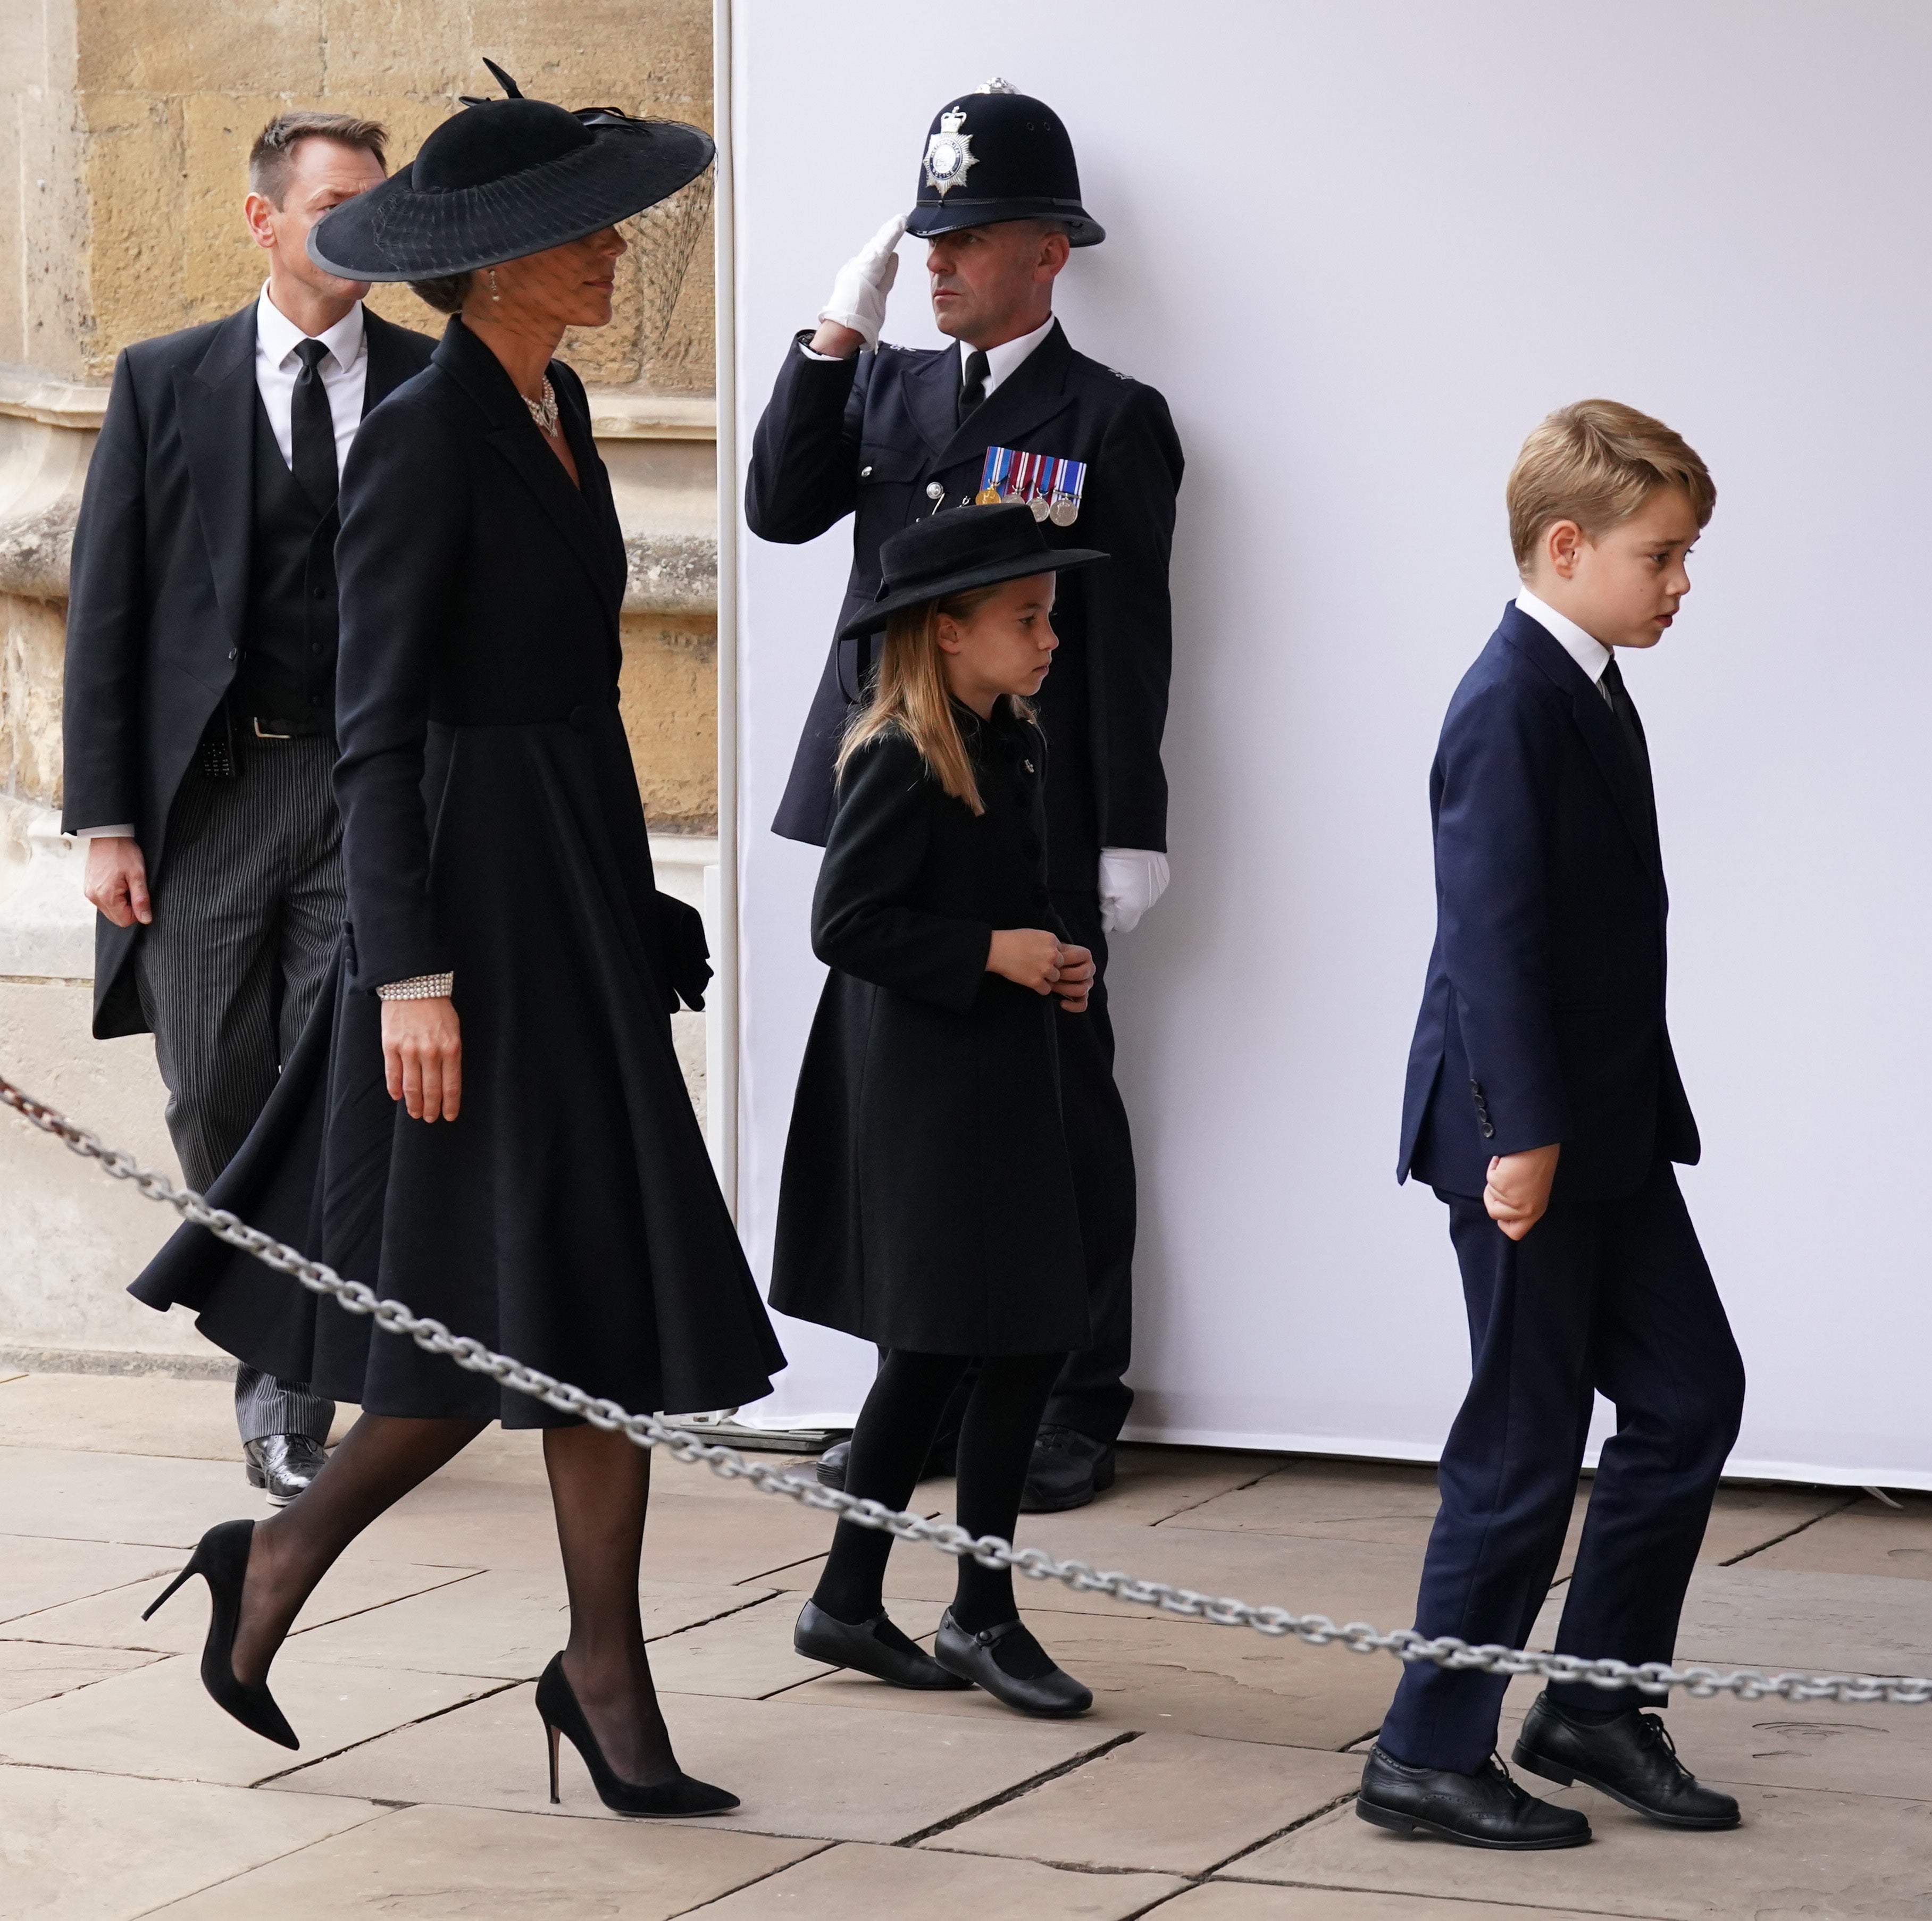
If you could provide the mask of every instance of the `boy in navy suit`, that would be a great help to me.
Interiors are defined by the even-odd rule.
[[[1647,747],[1616,655],[1658,643],[1690,589],[1685,558],[1714,506],[1715,490],[1702,460],[1669,427],[1627,406],[1597,399],[1558,409],[1530,434],[1508,484],[1512,541],[1524,586],[1450,702],[1431,778],[1439,924],[1408,1073],[1399,1175],[1426,1180],[1448,1206],[1471,1331],[1473,1379],[1441,1461],[1442,1500],[1422,1577],[1415,1625],[1423,1635],[1524,1646],[1561,1556],[1596,1392],[1616,1404],[1618,1431],[1604,1448],[1556,1646],[1558,1652],[1641,1662],[1671,1659],[1682,1600],[1743,1407],[1744,1369],[1673,1172],[1699,1158],[1699,1138],[1665,1025],[1666,895]],[[1366,1767],[1357,1812],[1377,1825],[1488,1848],[1574,1846],[1592,1838],[1586,1816],[1528,1795],[1493,1757],[1506,1677],[1417,1663],[1407,1668]],[[1735,1827],[1736,1802],[1696,1782],[1638,1692],[1552,1683],[1534,1704],[1513,1754],[1517,1766],[1565,1785],[1580,1779],[1660,1823],[1690,1830]]]

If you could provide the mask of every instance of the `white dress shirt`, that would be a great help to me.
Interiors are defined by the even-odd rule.
[[[985,350],[990,369],[985,384],[985,397],[989,399],[995,390],[1013,374],[1048,335],[1054,323],[1052,315],[1036,330]],[[961,360],[962,386],[965,378],[965,360],[975,350],[963,340],[958,343]]]
[[[256,382],[284,461],[292,463],[292,408],[295,384],[302,367],[297,347],[307,336],[275,307],[265,281],[256,304]],[[345,461],[364,412],[368,362],[363,307],[358,301],[343,319],[319,337],[329,349],[319,365],[334,427],[338,473]],[[134,825],[124,823],[76,829],[74,838],[133,837]]]
[[[276,441],[284,461],[292,464],[292,409],[294,388],[302,366],[297,349],[307,335],[274,306],[265,282],[257,302],[256,380]],[[358,301],[337,324],[318,337],[328,350],[320,364],[320,376],[330,406],[335,433],[338,474],[344,464],[363,415],[368,363],[363,307]]]
[[[1526,589],[1520,589],[1514,600],[1519,610],[1538,622],[1568,652],[1594,685],[1598,683],[1612,657],[1611,651],[1581,627],[1546,604]]]

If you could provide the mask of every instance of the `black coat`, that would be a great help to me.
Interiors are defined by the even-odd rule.
[[[1514,605],[1452,698],[1430,779],[1439,921],[1408,1072],[1398,1170],[1460,1196],[1480,1196],[1490,1157],[1561,1142],[1553,1197],[1559,1200],[1615,1199],[1637,1192],[1659,1158],[1694,1164],[1700,1156],[1699,1134],[1677,1067],[1666,1020],[1667,901],[1650,778],[1596,685],[1542,625]]]
[[[713,1175],[674,1050],[667,1006],[686,910],[655,892],[644,811],[616,703],[625,550],[580,382],[560,363],[550,369],[583,488],[573,487],[494,355],[455,321],[429,367],[369,417],[344,474],[337,790],[343,814],[350,928],[334,984],[256,1127],[215,1190],[224,1205],[456,1329],[632,1409],[695,1411],[759,1399],[782,1361]],[[377,1412],[546,1424],[556,1416],[333,1308],[190,1227],[173,1239],[134,1289],[151,1304],[197,1306],[203,1332],[253,1365]],[[464,1044],[462,1113],[454,1122],[412,1122],[383,1089],[377,984],[452,969]]]
[[[781,1311],[892,1347],[954,1354],[1041,1353],[1081,1349],[1088,1339],[1086,1272],[1058,1095],[1055,1024],[1084,1017],[985,969],[993,930],[1056,927],[1046,888],[1041,790],[1045,751],[1036,730],[1003,712],[988,725],[961,715],[986,811],[979,817],[943,790],[903,735],[881,736],[854,755],[844,779],[814,900],[813,946],[832,970],[825,984],[800,1074],[782,1176],[770,1299]]]
[[[206,727],[237,671],[248,610],[256,387],[256,301],[225,319],[138,343],[119,355],[101,431],[88,470],[72,553],[64,691],[64,824],[69,831],[132,822],[153,886],[164,870],[168,814]],[[140,931],[98,918],[94,1033],[101,1038],[146,1031],[128,963]],[[428,364],[434,342],[365,310],[365,413]]]
[[[793,344],[754,438],[745,506],[751,530],[772,541],[804,543],[854,514],[854,563],[835,629],[875,599],[884,541],[936,509],[927,488],[940,485],[942,508],[965,505],[979,489],[986,448],[996,445],[1084,460],[1090,468],[1078,523],[1046,529],[1051,544],[1098,548],[1112,559],[1062,580],[1053,619],[1062,644],[1036,704],[1054,755],[1054,781],[1047,798],[1050,868],[1054,888],[1092,889],[1102,847],[1166,850],[1167,786],[1160,757],[1172,657],[1168,563],[1184,457],[1160,393],[1074,351],[1058,325],[962,427],[955,424],[961,373],[957,346],[924,352],[886,347],[837,361],[813,361]],[[805,727],[774,829],[786,837],[823,845],[832,817],[832,765],[853,706],[862,697],[877,642],[835,642]]]

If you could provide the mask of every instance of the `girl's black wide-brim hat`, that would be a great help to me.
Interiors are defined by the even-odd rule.
[[[1052,547],[1029,506],[1021,502],[962,507],[934,514],[890,536],[880,549],[883,580],[874,604],[844,623],[838,635],[842,640],[880,630],[895,612],[973,589],[1040,574],[1064,572],[1108,559],[1101,550]]]
[[[381,282],[435,279],[494,265],[592,234],[667,198],[701,174],[714,157],[713,142],[699,129],[675,121],[634,118],[612,107],[573,111],[522,96],[508,74],[486,61],[509,97],[466,100],[464,109],[431,132],[412,160],[376,187],[330,211],[310,232],[307,250],[323,270],[350,280]]]

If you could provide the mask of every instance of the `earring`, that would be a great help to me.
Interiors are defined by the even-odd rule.
[[[492,301],[499,301],[500,298],[496,270],[494,267],[488,270]]]

